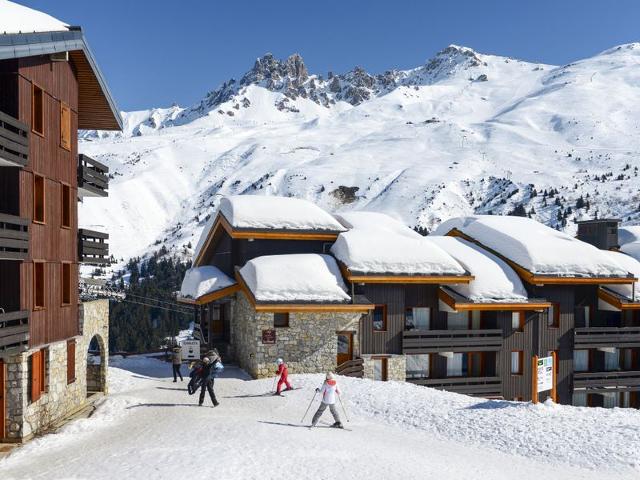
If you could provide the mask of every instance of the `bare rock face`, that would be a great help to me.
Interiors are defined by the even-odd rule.
[[[358,197],[356,194],[360,187],[354,186],[350,187],[346,186],[340,186],[331,192],[331,195],[339,201],[344,204],[350,204],[356,201]]]

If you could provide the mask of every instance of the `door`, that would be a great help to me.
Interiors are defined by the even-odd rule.
[[[223,309],[221,305],[215,305],[210,307],[210,316],[211,326],[212,338],[220,338],[224,336]]]
[[[6,416],[6,395],[5,378],[6,377],[4,360],[0,359],[0,439],[5,438]]]
[[[343,363],[347,361],[352,360],[353,356],[353,332],[337,332],[337,365],[341,365]]]

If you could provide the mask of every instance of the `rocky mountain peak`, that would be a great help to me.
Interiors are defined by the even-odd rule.
[[[254,67],[241,78],[240,85],[260,84],[264,83],[265,87],[271,89],[278,89],[289,86],[298,87],[308,80],[309,75],[302,56],[296,53],[291,55],[285,60],[276,59],[270,52],[255,60]]]

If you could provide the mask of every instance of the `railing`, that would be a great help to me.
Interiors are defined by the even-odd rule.
[[[0,112],[0,165],[23,167],[27,166],[29,161],[29,130],[28,126],[7,114]]]
[[[91,265],[106,265],[110,263],[109,256],[109,250],[107,241],[110,235],[103,233],[86,229],[78,229],[78,253],[80,263]]]
[[[584,328],[574,328],[574,344],[576,349],[601,348],[605,347],[628,348],[636,348],[640,347],[640,327],[588,327]]]
[[[0,214],[0,260],[23,260],[28,256],[29,248],[29,221],[23,218],[11,215],[4,214]]]
[[[109,180],[108,176],[109,168],[105,165],[83,154],[78,154],[78,184],[79,194],[81,197],[88,196],[99,196],[104,197],[108,196],[108,186]]]
[[[497,351],[501,349],[503,344],[503,333],[501,329],[480,329],[476,330],[408,330],[403,333],[403,354],[435,353],[449,351],[455,352],[476,351]]]
[[[640,371],[610,371],[608,372],[584,372],[574,373],[573,379],[574,381],[574,389],[585,389],[589,391],[597,390],[608,391],[636,391],[640,390]]]
[[[6,313],[0,308],[0,353],[9,353],[13,354],[22,352],[28,350],[29,334],[29,311],[19,311]]]
[[[357,358],[352,360],[347,361],[337,366],[336,371],[337,374],[340,375],[358,378],[363,378],[364,374],[364,360],[361,358]]]
[[[502,387],[500,377],[453,377],[450,378],[407,379],[407,382],[436,389],[449,391],[468,395],[491,396],[500,396],[502,393]]]

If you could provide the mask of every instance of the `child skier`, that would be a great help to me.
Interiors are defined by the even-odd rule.
[[[321,388],[316,388],[316,392],[321,393],[321,402],[317,411],[313,417],[311,427],[315,427],[318,421],[328,406],[335,422],[332,426],[336,428],[343,428],[342,424],[339,417],[338,412],[335,406],[336,398],[336,394],[340,396],[340,392],[337,386],[337,383],[332,372],[328,372],[326,375],[326,379]]]
[[[275,375],[280,375],[280,379],[278,381],[277,385],[277,389],[274,395],[280,395],[281,393],[282,385],[285,384],[286,386],[285,391],[294,390],[288,380],[288,367],[284,362],[282,358],[278,358],[276,362],[278,368]]]
[[[204,402],[205,390],[208,392],[214,407],[218,406],[219,402],[217,401],[213,387],[214,387],[214,380],[218,373],[219,373],[225,368],[217,355],[215,358],[203,357],[203,366],[201,374],[202,383],[199,398],[199,405],[202,406]]]

